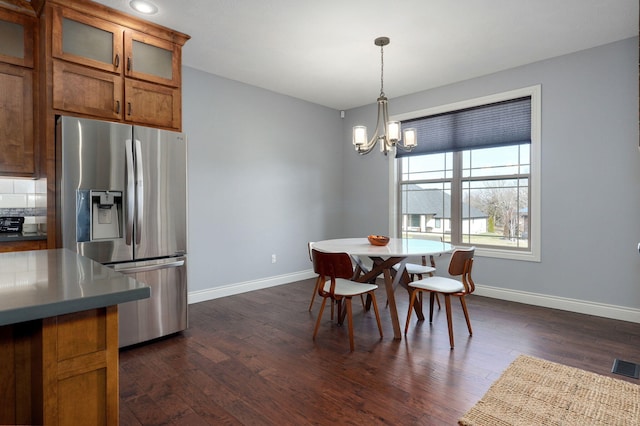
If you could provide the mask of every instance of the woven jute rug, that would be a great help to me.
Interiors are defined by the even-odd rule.
[[[498,380],[494,382],[482,399],[459,420],[459,424],[465,426],[542,425],[640,425],[640,386],[624,381],[525,355],[521,355],[506,369]]]

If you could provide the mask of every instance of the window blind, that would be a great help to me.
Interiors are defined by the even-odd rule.
[[[463,150],[477,148],[485,148],[526,143],[531,143],[531,97],[524,97],[435,115],[402,121],[402,128],[417,128],[417,134],[418,146],[411,151],[396,150],[396,158],[403,157],[428,154]]]

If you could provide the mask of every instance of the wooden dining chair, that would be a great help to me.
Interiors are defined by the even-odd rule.
[[[318,290],[322,281],[317,269],[316,264],[312,256],[313,242],[308,242],[308,250],[309,258],[312,262],[313,268],[314,273],[318,274],[317,278],[316,279],[314,288],[309,306],[309,313],[312,309],[316,294],[318,293]]]
[[[436,270],[435,260],[433,256],[429,256],[429,264],[427,264],[427,256],[421,256],[421,264],[415,263],[406,263],[405,268],[410,277],[411,281],[414,281],[417,276],[418,279],[422,279],[426,276],[433,276],[433,274]],[[399,264],[397,264],[392,267],[397,271],[399,268]]]
[[[320,283],[325,283],[319,286],[318,293],[323,299],[314,329],[313,340],[316,338],[327,299],[338,302],[338,319],[340,323],[346,314],[350,345],[350,350],[354,351],[352,297],[365,294],[370,295],[381,339],[383,335],[375,294],[378,285],[366,283],[353,282],[354,272],[350,256],[346,253],[325,253],[312,249],[312,258],[320,278]],[[342,306],[344,301],[344,311]]]
[[[318,275],[315,282],[314,288],[309,306],[309,312],[311,312],[315,298],[315,297],[322,282],[322,278]],[[314,273],[318,274],[317,268],[315,263],[312,257],[313,242],[308,242],[308,251],[310,260],[312,261]],[[335,301],[332,301],[331,306],[331,318],[333,321],[334,315],[334,309]],[[364,308],[365,302],[361,294],[360,299]]]
[[[437,294],[442,294],[445,299],[445,306],[448,326],[450,345],[452,350],[454,346],[453,328],[451,310],[451,296],[455,296],[459,298],[461,303],[470,336],[472,333],[472,329],[465,300],[465,296],[472,293],[475,289],[475,285],[471,276],[471,272],[474,258],[475,247],[469,248],[458,248],[452,253],[448,270],[449,274],[453,277],[460,277],[460,280],[446,277],[435,276],[426,278],[409,283],[409,289],[411,294],[405,329],[405,336],[407,333],[416,296],[416,295],[426,291],[430,293],[429,320],[431,324],[433,317],[433,311],[434,299]]]

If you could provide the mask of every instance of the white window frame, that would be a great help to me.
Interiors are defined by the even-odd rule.
[[[530,203],[529,208],[531,220],[529,250],[523,251],[508,250],[496,248],[479,247],[475,250],[477,256],[491,257],[504,259],[540,262],[541,236],[541,85],[536,85],[523,88],[425,109],[392,116],[391,120],[401,121],[454,111],[518,98],[531,97],[531,129],[530,162]],[[397,237],[399,177],[398,168],[398,161],[394,155],[389,155],[389,210],[389,235]]]

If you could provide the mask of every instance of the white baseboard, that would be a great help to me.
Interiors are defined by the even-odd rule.
[[[475,294],[482,296],[538,306],[626,321],[640,323],[640,310],[631,308],[548,295],[481,285],[477,285]],[[258,280],[248,281],[199,291],[189,292],[188,297],[188,303],[191,304],[261,289],[317,277],[313,270],[307,270]]]
[[[627,321],[636,323],[640,323],[640,310],[631,308],[561,297],[493,287],[481,285],[477,285],[475,294],[482,296],[550,308],[591,315],[613,319]]]
[[[188,303],[191,304],[233,295],[280,285],[303,280],[317,277],[311,270],[294,273],[277,276],[256,280],[237,283],[205,290],[190,292],[188,294]]]

